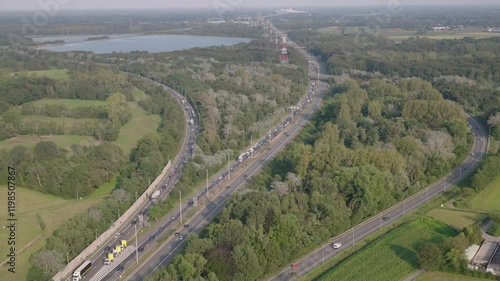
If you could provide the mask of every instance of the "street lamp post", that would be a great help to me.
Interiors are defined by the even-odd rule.
[[[117,211],[118,209],[118,215],[117,220],[119,220],[120,216],[120,210],[118,207]]]
[[[208,183],[208,170],[206,167],[206,194],[207,198],[209,198],[209,194]]]
[[[352,244],[354,247],[354,237],[355,225],[352,230]]]
[[[180,220],[181,226],[183,222],[182,215],[182,202],[181,195],[182,197],[181,190],[179,190],[179,199],[180,203],[179,208]]]
[[[229,154],[227,155],[228,163],[228,169],[227,167],[228,171],[228,178],[229,182],[231,180],[230,165],[230,161]]]
[[[67,264],[69,264],[69,252],[68,251],[66,256],[67,258]]]
[[[136,246],[135,248],[136,256],[136,264],[138,264],[138,250],[137,235],[137,224],[134,224],[135,234],[135,242]]]
[[[95,240],[97,240],[97,227],[95,230],[95,238],[96,236]]]

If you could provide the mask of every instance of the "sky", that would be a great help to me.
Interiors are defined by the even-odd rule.
[[[279,7],[314,6],[351,6],[374,5],[393,5],[398,2],[404,5],[417,5],[415,4],[434,5],[467,4],[472,5],[491,4],[500,5],[499,0],[409,0],[340,0],[180,0],[82,0],[1,0],[0,10],[41,10],[45,9],[54,10],[93,9],[149,9],[172,8],[183,8],[228,6],[233,8],[244,7],[270,7],[275,6]]]

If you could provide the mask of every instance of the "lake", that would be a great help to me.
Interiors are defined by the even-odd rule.
[[[131,36],[121,35],[109,35],[110,39],[83,41],[90,37],[95,37],[96,35],[91,36],[61,36],[37,37],[32,39],[37,42],[61,40],[69,42],[61,45],[44,45],[37,48],[58,52],[75,51],[89,51],[98,54],[117,52],[146,51],[150,53],[166,52],[194,48],[194,47],[225,46],[241,43],[249,43],[252,39],[246,38],[224,37],[202,36],[178,35],[135,35]]]

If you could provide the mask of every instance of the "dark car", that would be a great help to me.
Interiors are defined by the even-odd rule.
[[[124,265],[122,264],[120,264],[117,268],[118,271],[123,271],[124,269]]]
[[[386,216],[385,216],[383,217],[382,218],[383,221],[387,221],[391,218]]]
[[[140,252],[144,251],[144,247],[140,247],[136,250],[139,252]]]
[[[165,226],[163,226],[159,228],[159,230],[161,233],[164,229],[165,231]]]
[[[189,224],[184,224],[184,228],[188,228],[189,226]]]
[[[151,241],[155,239],[157,237],[155,235],[152,235],[149,237],[149,241]]]
[[[111,246],[107,246],[104,248],[104,252],[110,252],[111,250]]]

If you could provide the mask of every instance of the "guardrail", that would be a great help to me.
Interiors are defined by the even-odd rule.
[[[169,161],[164,168],[160,174],[151,184],[141,196],[137,200],[108,230],[103,233],[92,243],[76,257],[66,265],[64,269],[56,274],[52,279],[56,281],[61,281],[71,274],[73,270],[77,268],[79,264],[80,264],[93,254],[95,250],[99,248],[99,246],[103,245],[108,239],[112,238],[117,231],[122,227],[124,223],[128,221],[131,217],[137,213],[139,209],[142,205],[154,191],[159,185],[166,175],[169,170],[171,166],[171,161]]]

